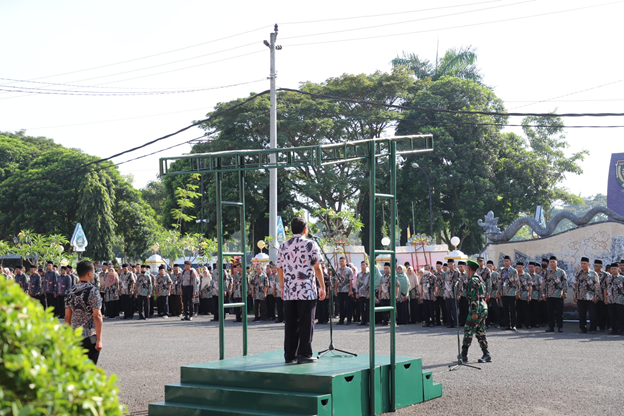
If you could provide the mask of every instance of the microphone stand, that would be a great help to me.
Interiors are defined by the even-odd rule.
[[[329,299],[330,305],[329,317],[330,337],[330,342],[328,348],[322,351],[318,352],[317,358],[320,358],[329,353],[334,354],[334,350],[335,351],[353,356],[357,356],[357,354],[343,350],[335,348],[333,342],[333,326],[334,306],[333,287],[329,287],[331,288],[326,288],[326,292],[330,293]],[[319,248],[330,268],[331,276],[337,276],[337,273],[323,248],[319,238],[315,236],[310,236],[317,241]],[[333,279],[330,278],[330,286],[331,286]]]
[[[461,274],[459,278],[454,284],[453,289],[454,300],[456,308],[456,316],[457,338],[457,347],[458,351],[457,358],[457,363],[449,365],[449,371],[453,371],[458,369],[462,367],[462,366],[469,367],[474,369],[481,370],[481,368],[476,366],[465,363],[462,361],[461,356],[460,338],[459,331],[460,324],[459,323],[459,306],[457,300],[456,288],[459,282],[459,279],[461,279]]]

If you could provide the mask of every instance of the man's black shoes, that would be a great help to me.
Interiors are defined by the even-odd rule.
[[[488,363],[492,361],[490,354],[487,348],[482,350],[484,355],[479,359],[478,360],[479,363]]]
[[[300,364],[315,363],[317,362],[317,358],[315,357],[300,357],[297,359],[297,363]]]
[[[550,328],[544,331],[548,333],[549,332],[555,332],[554,329],[555,328]]]

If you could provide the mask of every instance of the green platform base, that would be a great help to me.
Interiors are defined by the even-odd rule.
[[[181,367],[181,382],[165,386],[165,402],[149,404],[149,416],[250,415],[335,415],[344,416],[369,414],[369,355],[361,355],[354,357],[339,355],[326,355],[313,364],[284,364],[282,350],[267,353]],[[396,357],[396,408],[402,408],[442,396],[442,384],[433,382],[431,372],[423,371],[421,358]],[[390,411],[389,380],[390,356],[376,356],[376,414]]]

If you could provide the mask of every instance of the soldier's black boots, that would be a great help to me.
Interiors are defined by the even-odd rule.
[[[470,348],[466,346],[462,346],[461,359],[461,360],[463,363],[467,363],[468,361],[468,348]]]
[[[487,348],[483,349],[483,355],[478,361],[480,363],[488,363],[492,361],[491,358],[490,354]]]

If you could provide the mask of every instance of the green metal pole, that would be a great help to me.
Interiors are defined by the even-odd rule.
[[[241,277],[242,281],[242,293],[241,293],[244,305],[243,310],[242,317],[244,317],[243,322],[243,356],[248,356],[248,334],[247,305],[247,292],[246,259],[246,243],[245,202],[244,189],[245,183],[243,171],[239,170],[238,172],[239,186],[239,201],[243,204],[240,208],[241,251],[243,254],[241,257],[242,273]],[[243,168],[244,162],[244,157],[239,155],[238,160],[239,166]]]
[[[217,230],[218,252],[218,286],[219,290],[218,295],[219,332],[219,359],[223,360],[225,357],[224,330],[224,326],[223,303],[224,305],[223,286],[224,279],[223,270],[223,239],[222,196],[221,189],[222,173],[218,172],[216,175],[216,203],[217,207],[216,211],[217,217]]]
[[[369,280],[370,284],[369,291],[369,356],[370,360],[369,367],[369,415],[375,415],[375,392],[376,388],[375,371],[375,212],[376,172],[375,141],[369,142],[369,181],[369,245]]]
[[[389,160],[390,168],[390,193],[395,197],[391,200],[391,245],[393,253],[391,255],[391,299],[390,304],[392,308],[391,314],[390,339],[390,355],[391,359],[390,368],[390,411],[396,412],[396,321],[396,220],[397,217],[396,206],[396,142],[392,140],[389,142],[390,148],[390,156]]]

